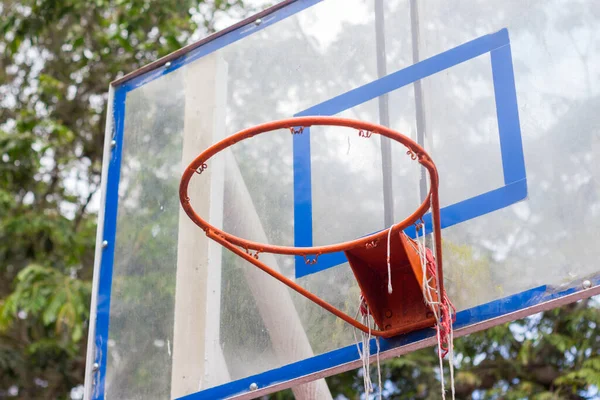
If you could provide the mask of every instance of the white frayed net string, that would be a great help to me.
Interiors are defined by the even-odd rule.
[[[388,293],[390,294],[394,293],[393,292],[391,273],[391,241],[391,235],[393,227],[394,226],[390,227],[388,231],[387,244],[387,263],[388,285]]]
[[[370,350],[370,342],[372,338],[371,331],[371,316],[369,308],[364,298],[361,293],[360,300],[360,304],[355,318],[361,315],[361,322],[369,328],[367,333],[361,331],[361,335],[360,346],[356,334],[356,329],[353,330],[354,337],[357,344],[357,349],[362,362],[363,374],[363,383],[366,397],[369,398],[369,395],[375,391],[371,380],[370,369],[370,359],[371,355]],[[382,394],[383,390],[381,374],[380,359],[379,355],[380,351],[380,346],[379,337],[375,337],[377,349],[376,352],[376,357],[378,380],[378,387],[379,391],[377,397],[380,400],[382,399]]]
[[[425,225],[422,221],[416,228],[416,235],[417,251],[419,255],[421,263],[423,278],[422,292],[425,303],[433,312],[436,323],[436,333],[438,344],[438,355],[440,371],[440,375],[442,399],[446,399],[445,390],[445,381],[443,363],[443,358],[447,353],[449,357],[450,383],[451,389],[452,399],[455,400],[454,367],[453,338],[453,327],[452,325],[455,311],[451,303],[447,297],[446,292],[440,295],[437,279],[437,267],[435,259],[433,255],[436,251],[436,244],[434,239],[433,244],[433,251],[426,247],[426,230]],[[408,242],[414,247],[413,242],[409,240]]]
[[[453,338],[453,319],[456,312],[446,294],[439,295],[439,288],[437,278],[437,267],[434,255],[436,251],[436,244],[433,240],[433,251],[426,247],[426,225],[422,222],[416,226],[416,248],[413,240],[407,240],[413,248],[418,253],[422,270],[422,292],[425,303],[433,312],[436,323],[436,335],[438,343],[438,353],[442,399],[446,400],[445,381],[443,363],[443,358],[448,354],[449,358],[450,382],[452,399],[455,400],[454,365]],[[361,301],[357,315],[361,314],[363,323],[369,327],[368,333],[361,332],[362,352],[354,331],[355,339],[362,362],[365,392],[367,396],[374,391],[369,369],[371,330],[371,314],[362,294]],[[391,236],[394,225],[388,229],[387,248],[387,263],[388,285],[387,289],[389,294],[393,293],[391,273]],[[378,398],[382,399],[382,388],[379,354],[380,349],[378,337],[377,342],[377,362],[379,390]]]

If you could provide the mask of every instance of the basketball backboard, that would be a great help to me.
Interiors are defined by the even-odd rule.
[[[459,312],[455,326],[457,337],[600,293],[600,268],[593,262],[600,254],[594,239],[600,234],[599,171],[600,145],[599,88],[596,21],[589,16],[599,9],[594,1],[566,2],[399,0],[288,0],[112,83],[103,175],[103,204],[99,222],[85,395],[92,399],[251,398],[292,386],[297,399],[332,398],[323,377],[361,366],[351,327],[208,239],[182,212],[177,191],[183,169],[196,155],[220,139],[256,124],[294,116],[335,115],[379,123],[400,131],[423,145],[434,159],[440,174],[446,287]],[[247,239],[275,244],[305,246],[338,243],[382,230],[413,212],[426,190],[419,168],[398,144],[316,126],[300,136],[282,130],[255,137],[215,156],[207,170],[193,180],[190,193],[195,209],[214,225]],[[261,260],[348,313],[357,311],[359,288],[342,252],[323,256],[309,266],[302,257],[261,254]],[[382,341],[383,359],[435,344],[434,331],[429,329]]]

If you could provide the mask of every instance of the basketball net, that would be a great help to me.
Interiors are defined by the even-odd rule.
[[[437,284],[437,269],[434,255],[436,248],[433,240],[433,251],[426,247],[426,233],[425,224],[421,222],[416,227],[416,241],[407,240],[419,255],[423,276],[422,294],[425,304],[432,310],[436,322],[435,326],[438,345],[437,351],[439,362],[442,400],[446,400],[445,377],[443,363],[443,359],[447,354],[450,374],[451,399],[455,400],[454,365],[453,336],[453,321],[457,312],[445,292],[439,296]],[[370,364],[371,318],[370,309],[361,293],[359,308],[357,312],[357,318],[360,313],[362,322],[369,327],[368,333],[361,332],[361,342],[357,338],[355,329],[354,333],[359,355],[362,361],[364,387],[367,398],[374,390],[370,375]],[[380,349],[379,337],[375,337],[377,349],[376,356],[379,391],[377,398],[381,400],[383,391],[379,353]],[[390,239],[393,227],[389,228],[387,252],[388,294],[393,292],[391,276],[390,247]]]
[[[455,318],[456,312],[445,292],[440,294],[437,287],[436,264],[434,256],[436,243],[432,240],[433,246],[433,251],[426,247],[426,231],[425,224],[421,223],[416,228],[416,235],[417,251],[420,257],[423,276],[423,284],[422,288],[424,301],[429,308],[433,311],[436,322],[436,333],[438,345],[438,354],[440,373],[442,399],[446,399],[445,386],[445,377],[443,365],[443,358],[449,354],[450,385],[451,389],[452,399],[455,400],[454,367],[453,334],[453,319]]]
[[[369,330],[367,333],[361,331],[361,339],[359,342],[356,336],[356,329],[353,330],[355,342],[357,343],[357,349],[362,362],[363,374],[363,383],[367,399],[371,393],[375,391],[371,380],[370,369],[370,359],[371,355],[370,344],[372,338],[371,331],[371,316],[369,308],[362,294],[360,296],[360,303],[356,317],[360,315],[362,323],[368,326]],[[382,383],[380,361],[379,355],[380,351],[380,344],[379,337],[375,337],[376,341],[376,358],[378,378],[378,385],[379,389],[378,398],[381,399],[383,390]]]

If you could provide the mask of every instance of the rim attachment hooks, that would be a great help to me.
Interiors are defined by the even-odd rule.
[[[300,126],[302,127],[289,127],[290,132],[294,135],[298,134],[302,134],[305,128],[306,127]]]
[[[310,265],[314,265],[316,264],[318,260],[319,254],[316,254],[314,257],[310,258],[309,256],[305,255],[303,255],[304,260],[305,264]]]
[[[207,169],[207,164],[205,163],[203,163],[194,171],[198,174],[202,174],[203,171]]]
[[[416,232],[420,232],[423,228],[425,226],[425,222],[424,222],[423,218],[419,218],[415,223],[414,225],[415,225]]]
[[[377,247],[379,242],[378,240],[373,240],[373,241],[365,243],[365,248],[368,249],[372,249]]]
[[[251,252],[249,248],[245,247],[244,249],[246,253],[255,259],[259,260],[259,255],[261,252],[261,250],[255,250],[254,253]]]

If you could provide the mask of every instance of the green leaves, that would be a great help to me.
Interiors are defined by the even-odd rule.
[[[15,385],[23,399],[66,398],[71,389],[83,383],[83,364],[93,265],[97,207],[90,211],[90,204],[97,204],[103,147],[107,92],[111,81],[185,45],[196,29],[211,26],[214,14],[228,12],[233,7],[241,8],[241,1],[206,2],[201,0],[164,0],[93,1],[17,0],[3,4],[0,21],[0,63],[4,71],[0,74],[1,104],[0,118],[0,394]],[[139,285],[133,280],[121,283],[139,295]],[[191,11],[201,9],[208,13],[191,17]],[[39,380],[47,382],[46,386],[38,385]]]
[[[64,83],[47,74],[39,74],[39,81],[40,89],[45,95],[54,96],[59,99],[61,99],[64,97],[65,85]]]
[[[567,351],[576,345],[576,338],[575,338],[557,333],[553,333],[555,334],[548,335],[546,338],[547,341],[560,352],[563,353]]]
[[[583,387],[586,389],[591,386],[600,387],[600,356],[596,355],[583,362],[580,369],[570,372],[559,378],[555,382],[559,385],[563,385],[570,388],[572,393],[575,393]]]
[[[88,302],[91,287],[90,283],[68,277],[55,269],[32,264],[21,271],[17,276],[15,290],[0,305],[0,330],[6,331],[14,324],[17,319],[26,314],[26,318],[40,319],[44,326],[53,330],[53,336],[64,342],[71,341],[75,343],[79,342],[82,337],[83,327],[89,315]]]

